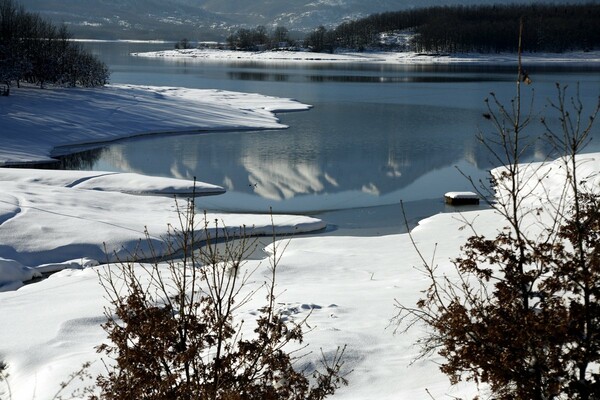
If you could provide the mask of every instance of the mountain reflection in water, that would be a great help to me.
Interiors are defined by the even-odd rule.
[[[225,186],[226,195],[202,198],[199,202],[201,208],[239,212],[275,212],[318,214],[346,226],[371,226],[374,233],[381,233],[384,226],[403,226],[399,205],[401,199],[411,210],[410,221],[446,210],[442,200],[444,192],[473,189],[463,174],[486,184],[489,170],[499,164],[476,140],[477,132],[489,137],[495,130],[482,115],[488,112],[484,99],[493,91],[508,107],[515,92],[515,68],[505,66],[433,65],[320,64],[235,62],[207,63],[129,57],[127,51],[137,51],[131,45],[110,44],[94,46],[95,53],[105,58],[113,71],[111,82],[221,89],[292,98],[314,106],[310,111],[277,115],[290,128],[282,131],[227,132],[157,136],[120,141],[83,156],[75,156],[85,169],[125,171],[198,180]],[[556,81],[575,87],[579,81],[583,104],[596,103],[600,90],[600,74],[594,68],[570,69],[565,67],[527,66],[534,83],[523,90],[525,106],[534,100],[533,120],[551,111],[545,107],[548,98],[556,98]],[[541,141],[535,141],[523,157],[523,161],[544,160],[553,150]],[[527,132],[532,139],[542,135],[542,125],[536,122],[529,126]],[[587,151],[600,151],[600,143],[593,141]],[[547,120],[556,124],[556,118],[549,116]],[[362,216],[370,221],[355,222]]]

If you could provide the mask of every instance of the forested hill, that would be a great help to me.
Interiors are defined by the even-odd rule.
[[[572,50],[588,50],[600,48],[600,3],[573,5],[545,5],[541,4],[525,5],[493,5],[433,7],[376,14],[351,22],[346,22],[329,32],[323,32],[326,43],[325,48],[338,47],[360,49],[378,44],[381,32],[406,31],[414,34],[411,44],[412,49],[419,52],[489,52],[516,51],[517,45],[516,39],[520,18],[524,19],[523,43],[525,51],[542,52],[560,52]]]

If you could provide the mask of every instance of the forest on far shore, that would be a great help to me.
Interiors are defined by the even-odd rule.
[[[590,4],[576,5],[543,5],[539,4],[525,5],[461,6],[427,8],[418,10],[379,14],[351,23],[339,25],[336,29],[337,35],[346,30],[357,32],[369,30],[368,26],[374,26],[380,32],[392,30],[413,29],[415,34],[412,45],[416,51],[471,52],[492,52],[517,51],[516,35],[519,30],[519,20],[523,17],[524,24],[523,39],[528,51],[539,52],[560,52],[572,50],[590,50],[600,47],[600,4]],[[347,38],[354,35],[343,34],[337,36]],[[353,43],[351,42],[342,43],[342,46]]]
[[[363,51],[368,49],[385,50],[409,50],[419,52],[435,53],[478,52],[482,53],[499,52],[516,52],[518,43],[515,38],[519,31],[519,20],[524,20],[523,40],[525,52],[560,52],[578,50],[587,51],[600,48],[600,3],[581,4],[527,4],[462,6],[440,6],[374,14],[358,20],[345,22],[330,30],[322,26],[309,33],[299,44],[316,52],[332,52],[338,49]],[[266,28],[260,26],[253,30],[238,30],[228,38],[229,47],[241,50],[269,49],[273,42],[267,42],[267,35],[253,35],[254,31],[262,34]],[[394,37],[411,39],[393,41]],[[251,36],[256,40],[246,40]],[[276,27],[280,31],[286,28]]]

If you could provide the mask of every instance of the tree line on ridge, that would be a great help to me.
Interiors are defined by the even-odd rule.
[[[526,46],[525,51],[538,52],[560,52],[576,50],[592,50],[600,47],[600,4],[589,3],[585,4],[529,4],[458,6],[440,6],[374,14],[358,20],[344,22],[331,30],[321,26],[306,35],[302,46],[316,52],[332,52],[338,49],[363,51],[368,49],[381,50],[409,50],[419,52],[478,52],[482,53],[499,52],[517,52],[517,44],[514,38],[519,28],[519,21],[523,18],[524,26],[522,39]],[[274,47],[267,34],[265,27],[260,26],[255,29],[241,29],[231,35],[228,41],[231,48],[242,50],[270,49]],[[383,43],[381,33],[405,33],[411,40],[401,48],[396,44]],[[286,29],[278,26],[279,32]]]

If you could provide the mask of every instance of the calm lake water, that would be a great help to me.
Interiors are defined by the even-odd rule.
[[[508,106],[515,93],[515,68],[504,66],[402,66],[365,64],[264,64],[248,62],[204,63],[182,60],[147,59],[128,56],[130,52],[169,49],[173,44],[87,43],[87,47],[107,63],[112,71],[111,82],[230,90],[293,98],[314,106],[310,111],[277,115],[290,128],[286,130],[216,133],[152,137],[121,141],[74,158],[86,169],[137,172],[150,175],[192,178],[225,186],[228,191],[224,196],[204,197],[199,202],[202,209],[241,212],[280,212],[318,215],[344,233],[356,228],[369,235],[403,231],[404,225],[399,203],[403,200],[411,223],[448,208],[441,199],[446,191],[471,190],[471,186],[459,171],[476,179],[487,180],[487,171],[497,165],[475,139],[476,132],[491,133],[492,129],[482,115],[487,111],[484,100],[493,91]],[[594,104],[600,93],[600,70],[539,67],[528,67],[534,85],[523,90],[528,99],[534,89],[534,113],[546,113],[547,98],[556,98],[555,81],[575,88],[580,81],[581,100],[588,105]],[[530,160],[542,160],[552,150],[540,142],[525,156]],[[543,132],[540,124],[532,124],[530,132],[533,137]],[[593,139],[589,151],[600,151],[600,143]]]

